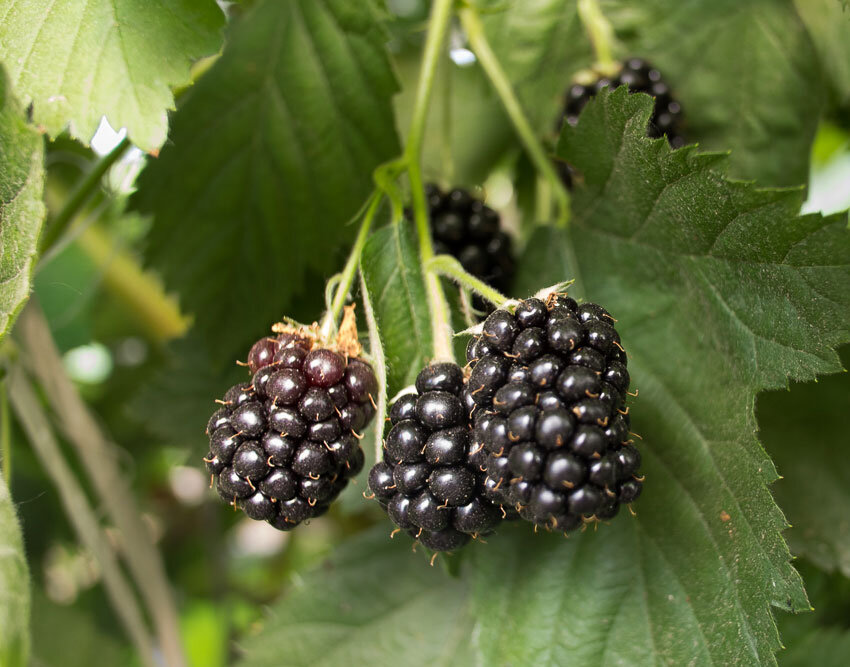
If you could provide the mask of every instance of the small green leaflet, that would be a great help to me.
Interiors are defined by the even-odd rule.
[[[29,629],[30,595],[28,569],[24,554],[21,533],[8,488],[0,475],[0,663],[5,667],[23,667],[28,664],[28,658],[30,643]]]
[[[43,141],[37,132],[25,122],[21,109],[13,97],[12,91],[4,72],[0,71],[0,242],[0,340],[9,331],[16,315],[26,302],[31,288],[31,277],[36,257],[38,239],[45,213],[42,195],[44,186]]]
[[[234,27],[221,57],[187,94],[174,118],[170,140],[157,161],[151,161],[140,177],[133,205],[155,217],[146,256],[162,272],[169,287],[180,291],[184,309],[195,314],[197,325],[218,355],[245,355],[242,350],[284,314],[293,297],[311,290],[320,296],[322,280],[304,280],[308,268],[325,275],[343,265],[336,251],[352,239],[356,226],[347,224],[372,191],[371,172],[380,163],[400,153],[390,100],[398,87],[384,47],[385,36],[370,4],[333,0],[309,2],[270,0],[256,4]]]
[[[214,2],[206,0],[85,0],[0,0],[0,58],[9,70],[11,80],[26,104],[33,103],[33,119],[55,137],[68,126],[72,135],[87,144],[104,114],[116,128],[127,127],[132,142],[147,151],[157,150],[166,139],[168,123],[167,111],[175,106],[171,87],[189,83],[191,62],[201,57],[214,54],[220,46],[224,15]]]

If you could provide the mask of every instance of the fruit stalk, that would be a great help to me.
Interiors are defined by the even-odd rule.
[[[504,295],[486,283],[467,272],[456,258],[449,255],[437,255],[430,260],[425,268],[430,271],[452,279],[461,286],[475,292],[498,308],[503,308],[510,300]]]
[[[329,308],[323,319],[321,326],[322,335],[327,339],[331,338],[336,328],[336,323],[340,316],[347,297],[351,289],[360,261],[361,254],[382,198],[380,192],[374,191],[366,203],[366,209],[354,244],[336,286],[334,296]]]
[[[421,260],[431,316],[434,345],[434,358],[440,360],[453,360],[449,309],[438,276],[425,268],[434,254],[420,162],[425,126],[438,63],[452,14],[454,0],[436,0],[432,7],[415,105],[404,156],[410,183],[413,214],[418,233]]]

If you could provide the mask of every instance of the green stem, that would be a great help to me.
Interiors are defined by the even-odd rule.
[[[370,295],[362,270],[360,273],[361,293],[364,309],[364,313],[367,324],[370,344],[369,348],[372,365],[379,383],[379,395],[377,401],[377,408],[374,422],[375,452],[375,461],[382,461],[383,432],[385,427],[387,396],[387,376],[386,359],[378,325]]]
[[[106,173],[132,144],[126,136],[111,151],[95,164],[91,171],[86,174],[73,190],[62,208],[50,222],[46,229],[41,241],[41,254],[46,253],[65,233],[79,211],[99,186],[102,178]]]
[[[431,11],[415,105],[407,144],[404,156],[410,182],[413,214],[419,238],[420,254],[430,309],[435,360],[453,360],[450,313],[438,276],[425,268],[434,254],[420,163],[425,127],[437,66],[451,19],[454,0],[435,0]]]
[[[596,0],[578,0],[577,8],[580,19],[591,41],[596,57],[596,68],[606,74],[612,74],[616,69],[617,65],[612,54],[612,46],[614,39],[613,28],[602,12]]]
[[[550,183],[558,205],[558,215],[557,224],[562,227],[566,227],[570,217],[569,195],[562,183],[524,113],[512,86],[488,42],[477,9],[466,5],[459,13],[462,25],[479,62],[490,80],[527,152],[538,171],[545,176]]]
[[[466,272],[458,260],[450,255],[437,255],[431,259],[426,267],[430,271],[450,278],[463,287],[473,291],[500,309],[512,301],[509,298],[479,279]]]
[[[137,650],[142,663],[151,667],[160,663],[154,657],[152,640],[145,622],[138,600],[125,576],[89,502],[60,448],[43,408],[30,382],[18,363],[10,369],[9,378],[11,402],[23,430],[58,494],[70,523],[74,529],[80,542],[94,555],[99,564],[105,590],[119,619]]]
[[[4,480],[7,488],[11,486],[11,470],[12,466],[11,453],[11,430],[9,418],[9,412],[7,388],[7,383],[5,380],[0,383],[0,464],[2,464],[3,474]]]
[[[321,327],[321,332],[326,338],[330,337],[335,329],[347,297],[354,281],[362,252],[375,216],[383,196],[377,191],[372,193],[366,204],[366,209],[354,244],[339,279],[330,308],[324,316]]]

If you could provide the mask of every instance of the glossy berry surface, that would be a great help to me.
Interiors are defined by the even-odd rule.
[[[369,488],[395,525],[410,534],[428,548],[435,551],[447,551],[460,548],[472,537],[492,532],[504,515],[500,507],[485,496],[484,482],[489,455],[483,448],[473,448],[468,409],[464,403],[465,389],[462,371],[456,364],[437,362],[421,370],[415,381],[416,392],[401,395],[390,409],[390,426],[385,438],[382,459],[370,471],[368,479]],[[508,443],[504,418],[501,423],[481,424],[490,433],[503,435],[501,441]]]
[[[483,323],[480,334],[473,338],[467,349],[471,369],[466,390],[473,403],[471,448],[489,452],[481,467],[486,472],[482,496],[492,503],[514,508],[522,518],[550,530],[569,531],[589,520],[614,518],[621,504],[632,503],[641,494],[643,479],[639,473],[640,455],[630,439],[630,419],[626,401],[629,384],[627,361],[613,317],[601,306],[591,303],[579,304],[565,295],[553,295],[546,301],[534,298],[520,302],[513,313],[496,309]]]
[[[511,237],[501,230],[499,215],[492,209],[470,195],[467,191],[460,189],[443,192],[436,185],[430,184],[426,186],[426,197],[430,212],[432,233],[435,253],[452,255],[461,263],[466,271],[504,293],[509,290],[515,271],[515,264]],[[489,310],[487,304],[476,297],[473,304],[477,310]]]
[[[206,426],[211,449],[204,462],[220,497],[253,519],[266,521],[279,530],[290,530],[303,521],[321,515],[364,465],[364,456],[357,437],[374,414],[373,403],[377,396],[377,380],[369,364],[320,345],[309,333],[291,332],[263,338],[250,348],[247,364],[253,380],[230,388]],[[392,473],[381,478],[379,470],[375,474],[375,487],[392,486]]]

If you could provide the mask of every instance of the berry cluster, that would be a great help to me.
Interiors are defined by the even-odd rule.
[[[625,62],[619,73],[613,78],[601,78],[589,85],[574,84],[567,92],[563,116],[569,124],[575,125],[582,109],[591,98],[605,86],[613,89],[623,85],[628,86],[630,92],[645,92],[655,99],[654,111],[647,129],[648,136],[655,138],[666,136],[671,146],[677,149],[686,143],[680,133],[681,105],[671,95],[669,87],[663,80],[659,71],[640,58],[631,58]]]
[[[641,492],[642,482],[636,475],[641,457],[629,440],[630,421],[625,401],[630,382],[626,357],[609,313],[594,303],[579,304],[565,295],[553,295],[547,302],[533,298],[520,302],[514,313],[496,309],[484,322],[482,333],[471,340],[466,352],[471,368],[466,390],[469,402],[474,405],[472,448],[483,447],[490,455],[485,467],[484,496],[494,503],[515,506],[522,518],[544,527],[566,532],[580,526],[583,520],[614,518],[621,504],[631,503]]]
[[[452,255],[459,261],[466,271],[502,292],[508,291],[515,271],[511,237],[500,229],[499,214],[470,195],[466,190],[456,188],[444,194],[436,185],[430,184],[426,186],[426,195],[429,208],[435,253]],[[480,310],[490,310],[486,303],[476,298],[473,305]]]
[[[206,427],[211,450],[204,460],[220,496],[253,519],[267,521],[278,530],[290,530],[303,521],[323,514],[353,476],[364,467],[364,455],[356,436],[374,416],[374,398],[377,394],[377,380],[370,365],[358,358],[349,358],[319,344],[310,331],[289,331],[259,340],[251,347],[247,364],[253,375],[252,382],[235,385],[226,392],[220,409],[212,415]]]
[[[467,410],[462,401],[463,373],[454,363],[435,363],[422,370],[415,381],[416,393],[403,395],[393,405],[390,415],[392,425],[385,440],[382,459],[369,472],[369,488],[398,528],[406,531],[432,551],[448,551],[462,547],[473,536],[490,532],[502,519],[502,511],[483,496],[485,475],[480,469],[487,452],[470,449],[470,425]]]

